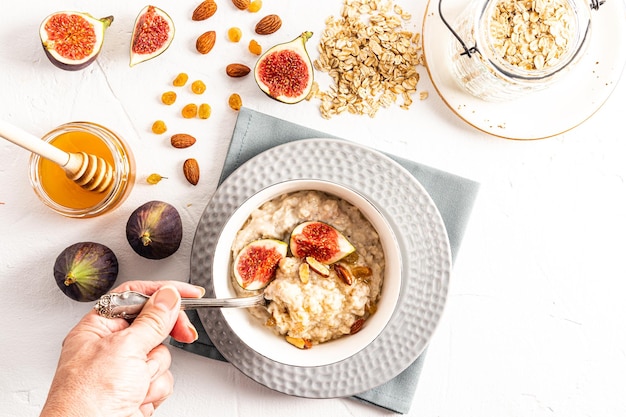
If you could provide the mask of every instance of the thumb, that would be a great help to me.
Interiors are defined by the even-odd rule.
[[[162,342],[169,334],[174,326],[178,317],[180,306],[180,296],[177,290],[172,286],[164,286],[156,291],[146,303],[140,313],[127,330],[131,336],[135,339],[136,346],[140,346],[147,353]]]

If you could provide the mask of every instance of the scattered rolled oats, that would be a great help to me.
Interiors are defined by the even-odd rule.
[[[327,91],[321,91],[317,84],[308,98],[316,97],[321,99],[320,109],[322,116],[327,119],[344,112],[374,117],[380,107],[390,107],[400,96],[403,100],[402,108],[407,109],[413,101],[411,97],[415,92],[420,77],[416,67],[423,63],[420,39],[420,35],[403,29],[402,22],[410,19],[411,15],[390,0],[344,0],[341,17],[328,17],[318,48],[320,55],[314,62],[315,69],[328,73],[334,82]]]
[[[565,0],[501,0],[496,5],[490,19],[489,29],[490,39],[497,54],[511,64],[526,70],[534,70],[554,66],[566,52],[574,34],[575,18],[571,5]]]

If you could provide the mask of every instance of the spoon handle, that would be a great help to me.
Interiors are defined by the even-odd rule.
[[[119,293],[109,293],[104,295],[99,299],[94,307],[98,314],[106,318],[116,318],[133,319],[137,317],[143,307],[150,297],[144,294],[133,291],[127,291]],[[217,299],[215,298],[183,298],[181,301],[181,310],[204,308],[210,307],[227,308],[244,308],[265,304],[263,293],[249,297]]]
[[[0,136],[9,141],[21,147],[45,158],[63,167],[69,162],[69,154],[45,141],[40,138],[25,131],[4,121],[0,120]]]

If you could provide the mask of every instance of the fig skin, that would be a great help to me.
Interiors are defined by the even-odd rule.
[[[314,79],[314,73],[313,66],[306,47],[306,42],[312,37],[313,33],[309,31],[305,31],[298,37],[288,42],[275,45],[263,53],[259,58],[254,69],[254,78],[259,88],[269,97],[280,102],[288,104],[295,104],[305,99],[309,94],[312,88]],[[264,72],[266,63],[272,55],[284,53],[282,52],[292,52],[299,56],[307,72],[308,77],[306,84],[298,95],[285,94],[284,85],[294,81],[290,78],[295,74],[285,73],[280,73],[282,68],[288,68],[286,64],[276,69],[274,76],[281,81],[275,83],[274,88],[265,81],[268,77]]]
[[[126,236],[129,243],[133,250],[139,255],[147,259],[158,260],[169,257],[177,251],[182,241],[183,229],[181,218],[175,207],[168,203],[156,200],[145,203],[136,209],[130,216],[127,222],[126,229]]]
[[[87,302],[96,300],[109,291],[115,283],[119,269],[118,261],[113,251],[103,244],[92,242],[78,242],[64,249],[57,257],[54,266],[54,275],[57,285],[66,296],[80,302]]]
[[[62,11],[51,14],[42,21],[39,31],[41,43],[46,56],[52,64],[61,69],[69,71],[75,71],[83,69],[87,67],[93,63],[100,53],[104,42],[105,32],[108,27],[112,24],[114,17],[110,16],[99,19],[95,18],[88,13],[68,11]],[[89,54],[84,57],[74,59],[66,57],[59,53],[55,50],[56,46],[55,41],[50,39],[48,31],[46,29],[46,25],[51,19],[66,15],[69,17],[75,16],[79,17],[92,26],[96,38],[94,42],[93,49]]]

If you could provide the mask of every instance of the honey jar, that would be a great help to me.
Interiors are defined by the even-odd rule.
[[[113,183],[103,192],[90,191],[83,188],[67,177],[64,170],[55,163],[35,154],[31,156],[29,163],[29,171],[30,181],[36,194],[43,203],[56,212],[67,217],[80,218],[88,218],[98,216],[108,212],[119,206],[128,196],[134,184],[135,174],[135,163],[131,150],[122,138],[107,128],[92,122],[72,122],[60,126],[45,135],[42,139],[67,152],[85,152],[102,158],[113,167]]]

